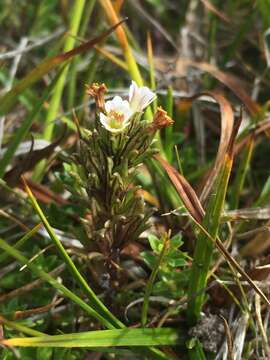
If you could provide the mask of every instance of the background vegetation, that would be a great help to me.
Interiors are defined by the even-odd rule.
[[[269,48],[270,0],[199,0],[143,0],[50,0],[32,1],[0,0],[0,84],[0,198],[0,315],[1,359],[84,359],[270,359],[269,244],[270,195],[269,146],[270,123],[269,119],[270,57]],[[88,135],[95,125],[95,107],[93,99],[86,94],[85,85],[97,82],[107,84],[109,99],[116,94],[127,98],[129,85],[133,78],[139,86],[148,85],[159,97],[144,114],[150,124],[159,103],[175,121],[173,125],[156,134],[155,151],[148,146],[151,158],[144,158],[132,181],[145,204],[138,203],[133,215],[143,214],[149,225],[138,238],[131,232],[121,239],[121,249],[114,268],[104,266],[105,255],[97,249],[97,237],[88,231],[93,213],[89,211],[89,198],[84,197],[83,187],[85,179],[76,162],[80,131]],[[113,28],[124,18],[124,23]]]

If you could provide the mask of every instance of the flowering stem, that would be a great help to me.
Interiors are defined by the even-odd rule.
[[[128,42],[128,40],[122,25],[120,25],[115,31],[117,36],[125,58],[130,74],[132,78],[139,86],[143,86],[144,82],[133,54]],[[100,0],[100,4],[101,4],[104,10],[111,25],[114,25],[119,22],[118,16],[112,4],[111,0]],[[159,132],[156,133],[156,138],[161,155],[166,158],[161,141]],[[145,118],[150,121],[153,117],[153,113],[150,107],[145,111]]]

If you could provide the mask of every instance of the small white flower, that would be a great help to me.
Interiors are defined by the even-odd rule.
[[[129,91],[129,103],[131,108],[134,113],[137,112],[141,112],[156,98],[156,94],[153,93],[149,88],[145,86],[139,88],[135,81],[132,81]]]
[[[100,113],[100,121],[105,128],[107,130],[113,133],[119,133],[123,131],[129,124],[129,120],[133,113],[127,100],[123,100],[120,96],[116,96],[110,101],[105,102],[105,106],[106,114]]]

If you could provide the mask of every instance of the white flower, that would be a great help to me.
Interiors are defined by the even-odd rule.
[[[112,100],[105,103],[105,114],[100,112],[100,121],[106,130],[116,134],[122,132],[130,123],[130,119],[136,112],[141,112],[155,99],[156,95],[147,87],[138,87],[137,83],[132,80],[129,91],[129,101],[123,99],[119,96],[115,96]]]
[[[110,101],[105,102],[105,106],[106,114],[100,113],[100,121],[105,128],[107,130],[113,133],[119,133],[123,131],[129,124],[129,120],[133,113],[127,100],[123,100],[120,96],[116,96]]]
[[[131,108],[134,113],[137,112],[141,112],[154,100],[156,96],[149,88],[145,86],[139,88],[135,81],[132,81],[129,91],[129,103]]]

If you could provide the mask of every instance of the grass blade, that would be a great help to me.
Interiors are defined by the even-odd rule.
[[[243,86],[240,86],[239,81],[236,77],[228,73],[224,72],[220,70],[215,66],[211,64],[204,62],[197,62],[192,60],[186,59],[180,59],[177,65],[180,70],[182,66],[190,66],[206,72],[211,74],[212,76],[225,85],[243,102],[251,114],[253,115],[260,112],[260,107],[248,94],[245,90]],[[177,68],[175,72],[178,72]]]
[[[42,78],[46,74],[53,69],[60,65],[69,60],[74,56],[82,53],[91,49],[105,38],[117,28],[124,20],[122,20],[100,35],[95,38],[90,40],[83,44],[65,53],[60,54],[56,56],[46,59],[30,72],[26,77],[21,80],[8,92],[4,96],[0,97],[0,116],[2,116],[9,112],[16,102],[20,94],[26,89]]]
[[[32,336],[45,336],[46,334],[28,327],[17,322],[9,320],[0,315],[0,324],[3,324],[8,326],[8,327],[23,333]]]
[[[11,256],[15,258],[23,265],[28,264],[28,267],[32,272],[58,290],[66,297],[68,298],[80,307],[90,316],[96,319],[108,329],[114,329],[115,327],[112,323],[96,311],[75,294],[48,274],[32,263],[18,251],[9,245],[3,240],[0,237],[0,247],[4,250]],[[159,350],[154,348],[142,348],[139,352],[144,355],[151,356],[152,359],[163,360],[171,360],[168,356]],[[6,320],[5,322],[1,316],[0,318],[0,324],[2,320],[2,322],[7,324],[18,330],[30,335],[41,335],[34,331],[30,333],[27,328],[13,322],[9,324]],[[124,328],[124,325],[121,326]],[[138,350],[135,351],[138,352]]]
[[[16,250],[11,246],[7,244],[4,240],[0,239],[0,247],[4,250],[11,256],[15,258],[23,265],[27,264],[27,267],[35,274],[47,282],[52,286],[61,292],[63,295],[71,300],[79,306],[91,316],[95,318],[108,328],[115,328],[110,322],[91,307],[75,294],[48,274],[32,263],[17,250]]]
[[[65,84],[65,82],[68,72],[70,64],[67,64],[64,69],[55,86],[53,94],[47,114],[44,125],[43,139],[50,141],[53,135],[55,124],[54,120],[57,116]],[[73,14],[70,18],[70,27],[69,31],[72,35],[76,36],[78,32],[85,4],[85,0],[75,0],[72,7],[71,12]],[[38,181],[42,178],[45,168],[46,164],[46,160],[42,160],[36,167],[35,171],[33,175],[33,180]],[[64,48],[64,52],[70,51],[73,47],[75,43],[75,37],[71,36],[68,36],[65,43]],[[72,84],[72,78],[71,81]]]
[[[166,328],[146,329],[138,328],[136,329],[129,329],[107,330],[94,331],[79,333],[74,333],[62,335],[48,336],[28,337],[22,338],[4,339],[0,341],[0,344],[8,346],[37,347],[63,347],[68,348],[77,347],[85,347],[89,348],[94,347],[111,347],[128,346],[132,347],[143,346],[152,346],[179,345],[183,343],[183,336],[181,337],[179,333],[179,330],[171,328]]]
[[[154,283],[158,273],[160,265],[168,248],[169,236],[168,234],[165,234],[163,242],[163,247],[156,263],[151,274],[146,286],[144,298],[141,317],[141,323],[143,327],[146,325],[147,321],[147,315],[149,303],[149,299],[153,288]]]
[[[205,233],[200,232],[197,239],[194,253],[191,276],[189,284],[188,295],[189,300],[187,314],[190,325],[196,323],[199,318],[202,306],[205,299],[205,295],[202,291],[206,285],[208,272],[211,262],[214,243],[209,240]],[[211,199],[208,205],[202,224],[208,231],[211,236],[215,239],[218,233],[220,219],[224,204],[227,187],[232,165],[232,159],[226,156],[223,168],[215,186],[216,190],[216,196],[211,197]],[[193,296],[197,293],[199,294],[195,297]]]
[[[173,158],[174,145],[173,136],[173,132],[174,128],[173,125],[165,128],[165,138],[164,151],[166,152],[166,156],[169,162],[171,162]],[[166,110],[168,114],[172,119],[173,117],[173,107],[174,103],[173,94],[173,90],[171,86],[170,86],[167,91],[166,102]]]
[[[116,32],[119,42],[122,48],[123,52],[131,77],[136,81],[139,86],[143,86],[143,80],[136,62],[130,47],[124,30],[122,26],[119,26]],[[100,0],[100,2],[111,24],[112,25],[116,25],[114,24],[119,23],[119,19],[112,4],[110,0]]]
[[[17,243],[13,245],[13,248],[16,249],[20,248],[25,242],[29,239],[40,229],[41,225],[41,223],[40,223],[37,225],[23,236]],[[2,253],[0,256],[0,263],[1,263],[6,260],[9,256],[7,253]]]
[[[240,163],[238,167],[236,177],[232,188],[231,199],[231,209],[237,209],[239,205],[239,201],[245,180],[249,167],[254,147],[254,138],[251,138],[248,142],[243,152],[242,158]]]
[[[29,131],[34,120],[41,109],[45,101],[46,101],[54,87],[57,81],[61,75],[62,71],[61,71],[54,79],[45,91],[42,97],[37,102],[33,109],[25,119],[20,127],[12,139],[3,157],[0,162],[0,177],[1,179],[4,175],[7,167],[11,161],[19,145],[24,139]]]
[[[270,302],[266,296],[258,286],[254,282],[250,277],[230,254],[219,239],[212,236],[205,227],[201,224],[204,216],[205,216],[205,212],[195,192],[185,178],[181,175],[169,164],[165,160],[158,156],[154,157],[159,161],[166,171],[177,191],[186,208],[189,213],[192,220],[206,236],[210,240],[214,243],[229,264],[231,264],[235,270],[236,269],[249,284],[260,296],[268,307],[270,307]],[[228,151],[226,156],[227,157],[232,160],[232,156],[234,152],[233,146],[233,139],[235,138],[238,128],[236,127],[231,138]],[[224,162],[226,163],[226,157]],[[240,125],[240,121],[238,125]]]
[[[156,92],[156,85],[155,74],[154,59],[153,52],[152,41],[150,33],[148,31],[147,36],[147,53],[149,68],[150,86],[152,91]],[[155,113],[157,109],[157,99],[155,99],[153,103],[153,107]],[[172,117],[171,114],[168,113],[169,116]]]
[[[91,303],[95,310],[99,312],[109,322],[118,328],[123,328],[124,326],[106,307],[99,299],[93,291],[89,286],[86,281],[80,273],[71,259],[65,250],[63,246],[53,230],[41,209],[33,195],[30,189],[23,179],[25,188],[29,196],[31,202],[37,214],[38,214],[48,233],[63,259],[72,275],[76,280],[81,288],[88,297]]]

